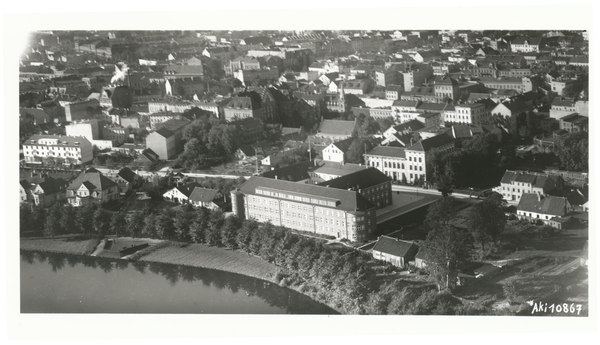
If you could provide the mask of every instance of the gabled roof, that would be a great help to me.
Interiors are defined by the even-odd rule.
[[[328,186],[331,188],[347,189],[351,188],[355,190],[359,190],[368,188],[387,182],[391,181],[391,178],[386,175],[379,170],[373,167],[372,167],[346,175],[317,184],[323,186]]]
[[[346,153],[353,142],[354,142],[355,138],[351,138],[353,137],[347,139],[339,141],[336,142],[331,144],[338,148],[339,150],[345,153],[345,151]]]
[[[375,207],[376,206],[356,191],[349,191],[344,189],[330,188],[322,186],[286,181],[277,179],[277,180],[261,177],[253,176],[240,187],[240,191],[247,195],[255,195],[257,188],[266,188],[283,192],[286,192],[300,196],[303,195],[307,197],[324,198],[336,200],[336,208],[342,210],[353,212],[360,211],[364,211]]]
[[[549,196],[543,197],[537,194],[531,193],[523,193],[523,194],[516,210],[528,212],[533,212],[546,215],[561,216],[565,215],[567,211],[568,203],[567,199],[563,197]]]
[[[375,245],[372,250],[388,254],[399,257],[414,258],[418,250],[418,246],[413,243],[386,236],[381,236],[378,241]]]
[[[369,152],[368,151],[368,155],[376,156],[391,157],[401,158],[405,158],[405,150],[403,147],[385,146],[378,146],[374,148]]]
[[[261,176],[267,178],[278,179],[296,182],[297,181],[305,180],[310,178],[309,171],[312,167],[312,162],[308,161],[305,161],[294,164],[285,167],[264,172]]]
[[[425,126],[421,121],[414,119],[400,124],[396,126],[394,126],[394,129],[398,132],[403,132],[407,130],[412,131],[410,132],[415,131],[425,127]]]
[[[117,186],[117,184],[105,176],[100,172],[95,169],[91,168],[83,172],[72,181],[67,188],[69,190],[75,190],[79,189],[82,184],[85,184],[88,189],[96,189],[100,191],[106,190],[113,187]]]
[[[177,186],[173,189],[176,189],[184,195],[189,198],[193,191],[195,187],[201,187],[198,183],[194,182],[186,184],[179,186]]]
[[[118,173],[118,177],[119,176],[128,182],[132,183],[136,175],[131,169],[127,167],[123,167]]]
[[[446,132],[435,136],[422,140],[411,146],[407,148],[407,150],[416,151],[422,151],[426,152],[431,149],[439,147],[448,144],[453,143],[454,138]]]

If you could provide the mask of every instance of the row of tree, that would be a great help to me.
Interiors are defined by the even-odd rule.
[[[257,256],[280,267],[278,278],[280,285],[290,286],[344,313],[357,314],[462,314],[482,312],[468,309],[446,292],[438,293],[431,284],[419,287],[409,286],[400,280],[385,282],[376,278],[376,271],[369,263],[372,259],[369,255],[348,248],[333,249],[316,240],[295,234],[287,228],[231,216],[227,217],[221,212],[185,205],[176,209],[169,208],[153,209],[149,206],[129,214],[108,211],[93,204],[77,208],[58,204],[47,210],[22,204],[21,209],[21,230],[27,229],[53,236],[61,232],[95,234],[102,236],[111,233],[119,236],[146,237],[197,243],[231,249],[238,249]],[[467,259],[472,238],[470,233],[452,228],[449,224],[454,209],[451,198],[446,198],[432,206],[427,219],[433,230],[429,233],[425,245],[428,253],[428,271],[441,292],[454,286],[456,276]]]

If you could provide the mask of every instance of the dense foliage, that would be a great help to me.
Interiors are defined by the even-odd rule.
[[[471,313],[458,300],[447,293],[438,293],[432,285],[427,284],[416,287],[400,279],[389,281],[377,277],[377,271],[369,262],[373,260],[370,255],[349,248],[333,249],[314,239],[301,236],[284,227],[242,219],[232,215],[226,217],[222,212],[184,205],[175,209],[169,208],[153,209],[149,207],[126,214],[108,211],[95,205],[73,208],[68,205],[58,205],[46,211],[22,203],[21,208],[21,231],[28,229],[40,233],[45,231],[49,235],[53,228],[56,232],[80,233],[104,235],[118,232],[119,236],[146,237],[199,243],[244,251],[251,255],[255,255],[278,266],[280,270],[275,279],[281,286],[291,287],[346,314],[460,314]]]

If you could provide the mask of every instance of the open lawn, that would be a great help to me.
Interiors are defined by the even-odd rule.
[[[262,279],[271,280],[275,275],[277,271],[277,267],[257,257],[251,256],[241,251],[236,251],[228,250],[223,248],[211,247],[199,244],[191,244],[185,247],[169,246],[159,249],[140,258],[140,261],[159,262],[214,269],[256,277]]]
[[[69,236],[71,237],[54,238],[56,239],[45,238],[28,239],[24,238],[20,240],[20,249],[27,250],[33,250],[53,252],[72,254],[88,255],[93,252],[99,242],[99,239],[82,236]]]

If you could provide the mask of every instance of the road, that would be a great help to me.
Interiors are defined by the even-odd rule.
[[[400,191],[418,193],[428,194],[435,195],[441,195],[441,194],[438,190],[434,189],[425,189],[417,187],[412,186],[396,185],[392,185],[392,190],[395,191]],[[451,196],[456,198],[463,199],[467,199],[472,198],[477,200],[477,198],[475,197],[471,197],[470,195],[466,194],[456,193],[452,193]]]

